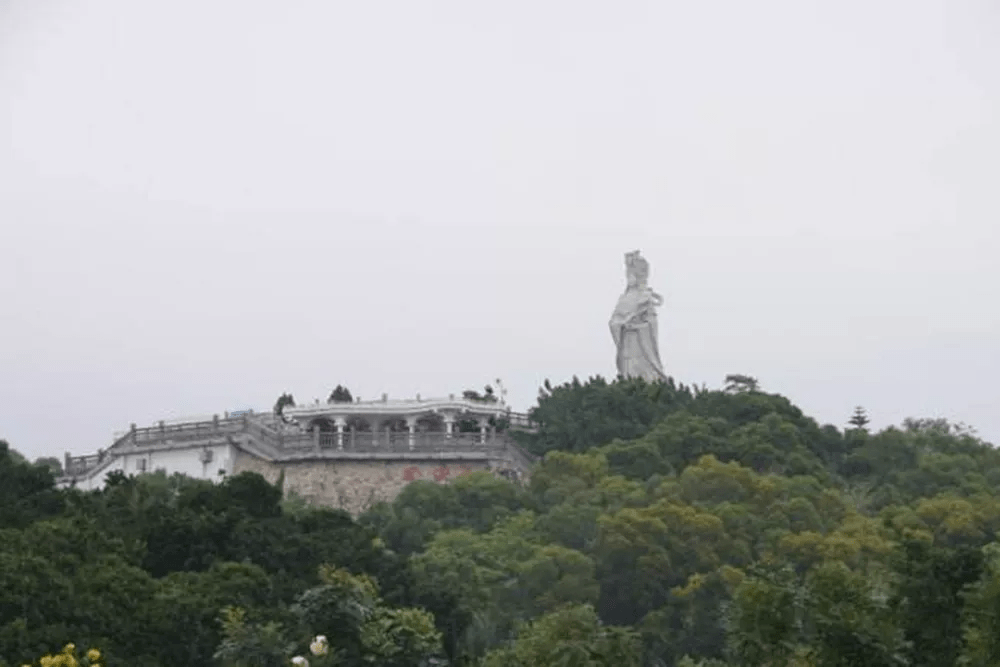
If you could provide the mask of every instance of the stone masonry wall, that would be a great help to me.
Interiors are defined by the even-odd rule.
[[[297,494],[314,504],[343,509],[356,516],[380,501],[392,501],[410,481],[423,480],[445,483],[459,476],[487,469],[485,461],[450,462],[432,461],[390,461],[320,460],[271,463],[239,451],[234,464],[233,473],[256,472],[272,483],[277,481],[283,469],[285,474],[284,488]]]

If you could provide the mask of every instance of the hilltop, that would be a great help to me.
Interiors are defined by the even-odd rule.
[[[15,460],[6,446],[0,447],[0,656],[17,665],[71,641],[104,648],[108,665],[284,665],[297,652],[326,665],[308,651],[311,637],[325,634],[344,665],[463,665],[467,666],[646,665],[993,666],[1000,646],[1000,495],[1000,453],[969,430],[940,420],[910,420],[899,426],[870,433],[864,409],[845,416],[846,428],[816,423],[785,397],[764,392],[752,378],[735,378],[725,390],[597,378],[543,387],[531,415],[538,432],[519,434],[525,448],[542,457],[525,485],[477,472],[444,484],[418,480],[355,520],[344,512],[312,507],[250,472],[215,483],[161,475],[115,476],[101,491],[56,490],[49,469]]]

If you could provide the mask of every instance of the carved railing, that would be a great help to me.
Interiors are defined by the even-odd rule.
[[[505,448],[506,458],[516,467],[525,470],[530,468],[539,461],[539,457],[528,452],[521,447],[516,443],[512,441],[508,441]]]
[[[278,440],[281,436],[280,432],[259,420],[248,417],[242,417],[178,424],[163,424],[150,427],[134,428],[115,441],[115,445],[123,443],[139,445],[151,443],[179,442],[205,440],[238,433],[250,432],[259,437],[269,440]]]
[[[484,436],[480,433],[456,433],[449,435],[443,432],[420,432],[412,434],[405,432],[368,432],[346,431],[340,434],[334,432],[302,433],[293,438],[286,436],[282,449],[287,451],[300,450],[338,451],[372,453],[402,453],[409,452],[432,453],[442,453],[462,451],[486,451],[505,446],[509,440],[503,435],[488,433]]]
[[[508,422],[510,428],[518,430],[536,431],[538,426],[527,414],[523,413],[508,412],[503,416]]]
[[[63,474],[69,476],[81,475],[98,466],[104,460],[105,456],[94,454],[96,455],[90,455],[74,457],[69,457],[65,463]]]
[[[169,445],[218,439],[252,430],[273,437],[273,430],[244,417],[238,418],[215,419],[208,421],[169,424],[163,423],[149,427],[134,427],[117,438],[112,444],[112,448],[132,447],[141,448],[162,445]],[[64,476],[81,476],[103,463],[109,455],[102,452],[94,455],[76,456],[67,456],[64,463]]]

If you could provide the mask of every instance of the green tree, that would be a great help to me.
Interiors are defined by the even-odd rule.
[[[965,607],[962,612],[963,620],[963,646],[960,657],[956,664],[966,667],[993,667],[1000,663],[1000,544],[994,542],[983,548],[982,572],[979,578],[967,591]]]
[[[441,635],[434,626],[434,616],[423,610],[411,608],[397,609],[381,606],[376,608],[371,616],[361,628],[360,638],[367,663],[380,667],[425,667],[432,664],[439,664],[437,658],[442,655],[442,646]]]
[[[375,530],[390,549],[406,555],[421,551],[434,533],[447,529],[467,528],[477,532],[485,532],[524,509],[530,509],[535,505],[523,487],[484,471],[477,471],[460,477],[450,484],[444,485],[424,480],[418,480],[407,485],[392,503],[382,503],[372,508],[359,518],[360,523]]]
[[[435,536],[424,552],[413,557],[411,563],[416,600],[434,614],[444,635],[446,648],[453,659],[477,657],[486,649],[510,636],[516,623],[568,603],[596,602],[598,594],[594,563],[587,555],[560,546],[540,544],[533,528],[534,516],[523,512],[486,533],[477,534],[467,530],[444,531]]]
[[[10,448],[6,441],[0,440],[0,528],[9,527],[25,527],[38,518],[57,516],[64,508],[62,495],[55,489],[53,473],[46,467],[28,464],[25,459]]]
[[[805,607],[805,596],[793,570],[787,567],[764,567],[756,569],[738,585],[728,608],[727,625],[728,649],[732,659],[739,667],[758,667],[764,665],[788,665],[794,656],[801,654],[803,648],[800,628],[804,625]]]
[[[754,392],[758,390],[759,386],[759,382],[756,377],[740,374],[730,374],[725,376],[725,392],[730,393],[735,393]]]
[[[906,646],[902,631],[888,603],[891,592],[889,580],[874,573],[854,572],[841,562],[831,561],[817,566],[806,578],[807,601],[811,630],[809,639],[817,663],[823,667],[904,667],[909,664],[905,654]]]
[[[464,390],[462,394],[465,399],[474,401],[492,403],[499,401],[491,385],[485,385],[483,394],[471,389]]]
[[[350,390],[343,386],[338,384],[332,391],[327,401],[329,403],[350,403],[354,400],[350,391]]]
[[[979,549],[970,547],[948,548],[934,545],[922,540],[910,539],[905,541],[893,556],[893,565],[899,581],[891,602],[899,617],[908,645],[905,652],[911,665],[918,667],[951,667],[956,664],[963,645],[963,616],[965,590],[981,581],[984,570],[984,553]]]
[[[487,654],[483,662],[483,667],[638,667],[641,663],[641,645],[637,634],[630,629],[603,625],[592,607],[588,605],[573,605],[551,612],[524,626],[518,634],[516,641],[509,647],[495,649]]]
[[[282,393],[277,400],[274,406],[274,414],[280,417],[283,416],[283,412],[286,407],[295,407],[295,401],[293,395],[290,393]]]
[[[80,645],[99,646],[114,655],[145,658],[158,649],[144,643],[143,636],[150,626],[149,617],[155,585],[154,580],[137,566],[134,551],[120,540],[92,531],[90,521],[66,517],[35,521],[25,528],[0,530],[0,655],[26,663],[38,655],[57,652],[68,639]]]
[[[538,433],[523,435],[527,447],[539,455],[552,450],[582,452],[598,446],[609,444],[616,439],[627,440],[638,438],[647,432],[651,426],[674,410],[679,409],[694,399],[690,388],[677,385],[671,380],[649,384],[640,379],[619,379],[609,383],[601,377],[596,377],[583,384],[575,377],[571,382],[553,387],[547,380],[540,392],[537,406],[530,411],[531,418],[538,426]]]
[[[11,447],[7,441],[0,439],[0,448],[6,451],[11,463],[18,464],[22,464],[27,462],[26,458],[16,450]]]
[[[48,468],[56,478],[62,474],[62,463],[57,457],[40,457],[35,460],[34,465],[37,466],[42,466]]]
[[[322,635],[328,638],[330,649],[339,660],[349,664],[371,664],[381,667],[422,667],[442,653],[441,636],[434,626],[433,617],[425,611],[413,608],[396,608],[386,605],[380,596],[376,581],[365,575],[353,575],[345,570],[328,566],[320,567],[321,585],[305,591],[297,600],[292,610],[298,620],[299,636],[306,638]]]
[[[861,406],[856,406],[852,415],[848,422],[854,429],[865,430],[870,421],[867,411]]]
[[[280,603],[272,581],[262,568],[248,563],[215,563],[206,572],[173,572],[157,581],[157,587],[149,608],[150,628],[155,628],[158,636],[158,656],[165,664],[180,665],[209,664],[223,637],[223,625],[228,622],[235,622],[235,617],[219,622],[220,610],[230,606],[245,609],[275,609]]]
[[[289,663],[289,659],[297,646],[285,636],[283,627],[280,623],[273,621],[262,623],[248,621],[246,610],[238,607],[226,607],[221,612],[220,621],[222,628],[223,638],[213,656],[223,667],[286,667]]]

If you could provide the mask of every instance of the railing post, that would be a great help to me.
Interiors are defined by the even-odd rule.
[[[417,416],[410,416],[406,418],[408,430],[408,446],[411,451],[415,448],[415,438],[417,422]]]
[[[314,425],[312,429],[313,437],[313,445],[316,450],[319,450],[320,446],[320,434],[318,425]]]
[[[337,447],[339,451],[342,451],[344,447],[344,428],[346,421],[344,417],[336,417],[335,422],[337,438]]]

